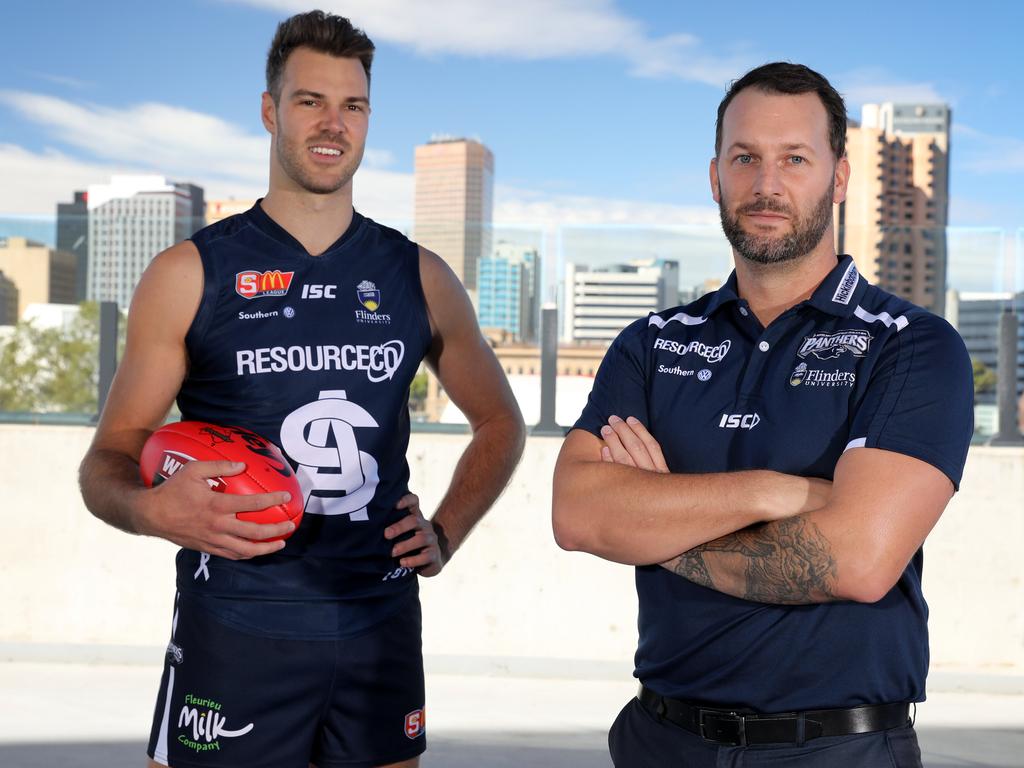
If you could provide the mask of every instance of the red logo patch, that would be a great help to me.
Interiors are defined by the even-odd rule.
[[[244,298],[251,299],[266,296],[282,296],[287,294],[295,272],[282,272],[278,270],[273,270],[261,272],[253,270],[247,270],[236,274],[236,280],[235,291]]]
[[[410,739],[414,739],[425,733],[425,708],[421,708],[409,713],[405,717],[405,735]]]

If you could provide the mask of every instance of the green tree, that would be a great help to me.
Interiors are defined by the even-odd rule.
[[[0,341],[0,411],[17,412],[44,412],[95,413],[97,408],[99,327],[99,306],[94,302],[83,302],[77,315],[66,328],[39,328],[35,322],[20,321],[6,338]],[[119,355],[123,349],[124,325],[120,322]]]
[[[977,360],[972,360],[973,369],[974,389],[975,394],[990,392],[995,389],[997,378],[995,372],[989,368],[983,363]]]
[[[409,401],[409,406],[412,411],[420,411],[424,408],[428,390],[428,373],[424,370],[416,374],[410,386]]]

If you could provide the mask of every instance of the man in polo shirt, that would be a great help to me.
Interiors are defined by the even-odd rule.
[[[554,478],[554,531],[560,546],[636,566],[640,639],[635,661],[641,693],[622,710],[609,735],[616,766],[920,766],[920,755],[911,721],[913,703],[924,699],[928,664],[927,607],[921,592],[922,543],[958,486],[972,430],[972,372],[963,342],[945,321],[864,281],[850,256],[836,256],[832,206],[844,200],[851,167],[845,155],[846,105],[824,77],[803,66],[775,62],[753,70],[732,85],[719,108],[710,184],[735,261],[735,270],[723,288],[691,304],[652,315],[625,328],[605,356],[586,408],[562,448]]]

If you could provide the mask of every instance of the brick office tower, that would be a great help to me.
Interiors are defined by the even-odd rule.
[[[853,255],[859,270],[868,280],[940,315],[944,312],[947,258],[946,231],[948,216],[950,108],[943,104],[864,104],[861,123],[849,129],[847,149],[852,171],[847,200],[838,207],[837,250]]]
[[[472,139],[439,137],[415,148],[415,183],[414,240],[436,253],[447,262],[475,300],[479,259],[491,255],[494,157],[486,146]]]

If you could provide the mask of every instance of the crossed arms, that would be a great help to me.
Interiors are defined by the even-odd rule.
[[[637,565],[658,564],[692,582],[747,600],[779,604],[806,604],[843,600],[876,603],[892,588],[952,497],[953,483],[933,465],[905,455],[879,449],[857,448],[846,451],[836,465],[833,483],[763,470],[705,474],[670,473],[656,441],[638,420],[612,417],[599,438],[581,429],[573,430],[565,441],[554,471],[553,520],[556,541],[563,549],[585,551],[613,561]]]

